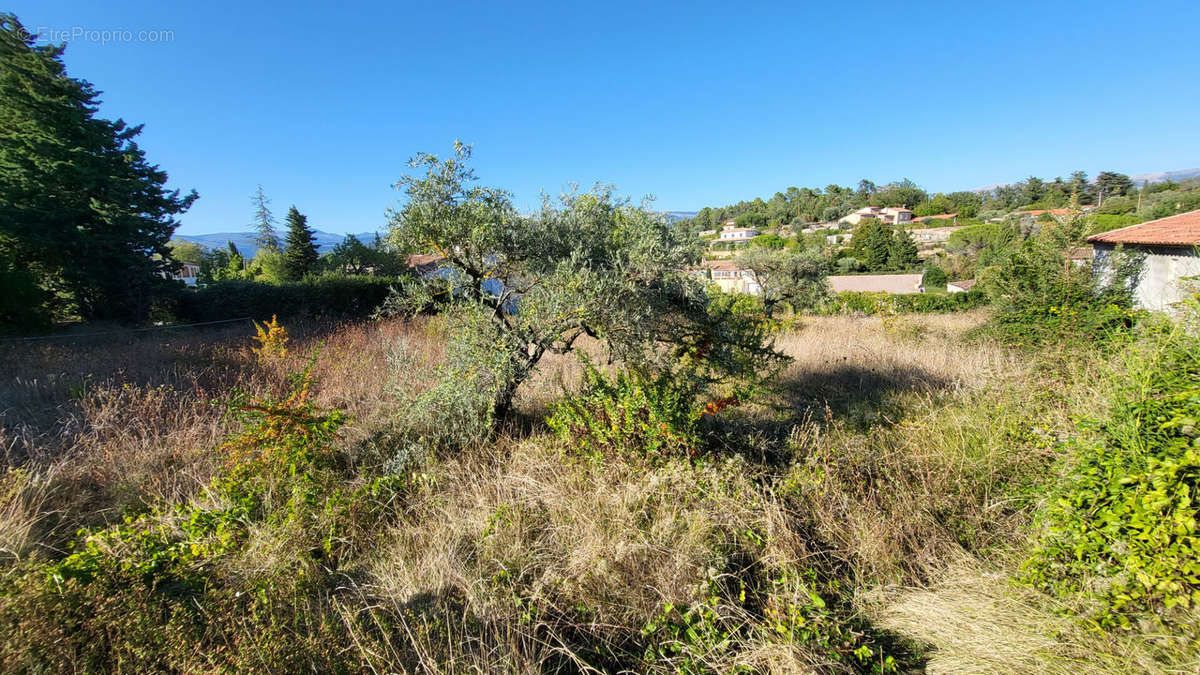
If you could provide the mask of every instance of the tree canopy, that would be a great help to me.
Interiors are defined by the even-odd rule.
[[[738,258],[738,266],[750,271],[760,288],[765,312],[768,318],[772,318],[779,303],[786,302],[796,312],[817,308],[829,298],[830,290],[827,282],[826,259],[820,252],[814,250],[799,252],[754,249]]]
[[[399,305],[408,312],[438,301],[454,326],[438,395],[467,388],[482,395],[478,404],[484,418],[495,421],[509,413],[516,390],[548,352],[569,353],[585,335],[602,345],[609,358],[640,367],[677,367],[688,363],[686,376],[705,383],[746,375],[779,358],[761,324],[717,308],[709,299],[702,283],[686,270],[699,261],[702,242],[687,230],[674,227],[644,206],[635,206],[604,186],[544,199],[539,211],[526,217],[516,212],[505,190],[478,185],[469,163],[470,147],[456,142],[453,155],[445,159],[422,153],[409,162],[416,174],[403,177],[397,185],[408,197],[407,205],[391,214],[390,240],[400,249],[438,254],[442,259],[442,270],[424,278]]]
[[[153,301],[172,284],[164,277],[177,267],[167,243],[178,223],[174,218],[188,209],[197,197],[194,191],[184,195],[166,188],[167,174],[149,162],[135,140],[143,128],[98,117],[99,93],[89,82],[68,76],[63,61],[64,46],[38,46],[14,15],[0,15],[0,277],[6,286],[0,295],[20,292],[25,298],[37,298],[34,313],[43,320],[75,314],[90,319],[138,320],[146,316]]]

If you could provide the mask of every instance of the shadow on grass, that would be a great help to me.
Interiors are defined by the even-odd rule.
[[[762,404],[731,411],[705,424],[711,451],[741,455],[748,461],[764,465],[788,464],[792,458],[787,442],[795,427],[807,423],[837,421],[844,429],[863,432],[875,425],[898,419],[903,416],[903,405],[899,397],[910,394],[934,394],[954,387],[954,381],[917,366],[874,368],[834,361],[818,368],[794,369],[781,375],[771,386],[771,394],[762,398]]]
[[[823,414],[827,406],[835,417],[852,417],[866,413],[883,411],[889,408],[897,395],[908,393],[933,393],[953,387],[954,381],[917,366],[885,368],[868,368],[847,363],[847,357],[843,357],[843,363],[832,363],[823,368],[808,370],[802,373],[785,373],[778,383],[778,390],[790,408],[795,411],[797,418],[816,412]]]

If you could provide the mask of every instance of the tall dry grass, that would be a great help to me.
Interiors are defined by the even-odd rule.
[[[791,638],[768,625],[764,607],[808,597],[808,586],[770,587],[768,581],[809,569],[838,584],[845,604],[832,614],[861,635],[866,621],[935,646],[930,665],[955,670],[1000,663],[1028,672],[1095,647],[1046,616],[996,594],[1010,550],[1017,547],[1032,501],[1023,489],[1044,479],[1073,413],[1104,398],[1092,363],[1050,374],[1026,357],[964,336],[987,316],[970,313],[889,318],[812,317],[777,342],[794,360],[771,386],[773,394],[713,425],[714,452],[696,461],[592,463],[577,457],[539,426],[547,405],[580,374],[574,357],[551,358],[517,396],[520,418],[489,443],[408,467],[402,515],[373,535],[374,545],[339,568],[340,587],[310,604],[315,619],[339,622],[362,669],[378,672],[571,672],[623,667],[644,641],[643,629],[668,608],[716,603],[723,626],[736,626],[731,644],[691,656],[719,673],[741,666],[763,672],[838,672],[852,668],[828,645]],[[376,461],[388,452],[388,431],[403,395],[429,385],[442,353],[441,323],[432,321],[290,326],[289,356],[260,364],[251,353],[248,327],[166,338],[149,335],[112,343],[3,346],[0,358],[13,365],[0,380],[0,438],[8,471],[0,482],[0,556],[58,556],[77,527],[111,522],[127,510],[193,498],[221,461],[214,450],[238,425],[213,402],[240,392],[282,392],[287,375],[312,363],[319,380],[316,403],[353,416],[339,444],[348,461]],[[236,564],[257,570],[280,566],[265,562],[290,550],[271,529],[260,530]],[[1018,656],[990,660],[969,644],[991,630]],[[674,672],[682,661],[641,662],[636,670]],[[737,601],[739,583],[761,603]],[[969,567],[1000,575],[952,576]],[[406,349],[404,372],[389,356]]]
[[[8,343],[0,347],[0,358],[9,366],[0,377],[0,445],[6,470],[21,469],[27,486],[14,502],[54,502],[40,517],[27,515],[43,529],[43,544],[57,548],[80,527],[103,525],[130,508],[184,501],[210,480],[219,460],[213,450],[238,427],[221,403],[241,392],[258,395],[285,391],[288,373],[300,371],[311,361],[321,382],[318,404],[348,411],[355,420],[343,439],[348,447],[361,442],[388,412],[390,374],[385,354],[402,335],[422,347],[433,361],[441,354],[438,340],[427,339],[425,323],[386,322],[348,325],[292,324],[290,351],[285,358],[259,364],[251,350],[251,326],[177,334],[132,333],[123,336],[37,343]]]

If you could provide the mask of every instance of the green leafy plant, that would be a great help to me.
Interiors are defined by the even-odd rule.
[[[1039,588],[1064,596],[1083,596],[1100,601],[1093,618],[1101,627],[1129,627],[1131,618],[1153,615],[1170,624],[1175,606],[1186,608],[1200,606],[1200,387],[1200,339],[1186,328],[1178,327],[1159,340],[1155,349],[1137,355],[1129,378],[1118,395],[1095,440],[1081,442],[1070,462],[1066,480],[1040,517],[1042,529],[1038,545],[1024,567],[1025,579]]]
[[[670,371],[652,373],[642,370],[619,370],[610,376],[584,358],[583,385],[578,393],[568,394],[553,404],[547,423],[566,442],[583,454],[594,459],[626,455],[660,457],[682,453],[694,456],[700,443],[697,425],[701,415],[697,402],[697,393],[687,380]]]
[[[1000,262],[981,271],[979,284],[992,300],[997,312],[989,327],[989,331],[1008,344],[1023,345],[1095,343],[1113,343],[1110,338],[1126,335],[1136,322],[1137,314],[1132,308],[1132,281],[1140,271],[1141,259],[1118,250],[1111,257],[1108,273],[1101,275],[1094,274],[1090,265],[1075,265],[1068,255],[1070,248],[1083,244],[1084,220],[1077,215],[1044,224],[1038,233],[1027,238],[1007,254]]]

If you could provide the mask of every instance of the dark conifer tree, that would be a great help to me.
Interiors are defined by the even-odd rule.
[[[90,83],[68,76],[62,59],[64,45],[36,46],[32,36],[12,14],[0,14],[0,283],[0,296],[9,296],[7,268],[23,272],[14,282],[32,282],[45,291],[45,299],[66,299],[64,306],[43,305],[38,311],[47,316],[55,312],[99,319],[138,320],[146,316],[153,301],[172,287],[165,274],[178,268],[167,243],[178,224],[174,217],[188,209],[197,196],[166,190],[167,174],[149,162],[135,141],[143,127],[98,118],[99,93]]]
[[[284,258],[284,265],[288,279],[297,280],[314,271],[319,257],[313,231],[307,226],[307,217],[300,213],[294,205],[289,208],[286,218],[287,230],[285,241]]]

